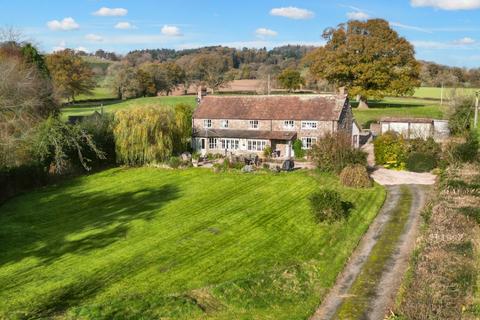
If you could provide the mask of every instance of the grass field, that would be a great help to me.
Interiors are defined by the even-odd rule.
[[[123,101],[119,100],[115,100],[79,102],[72,106],[66,106],[62,108],[62,117],[66,119],[69,115],[87,115],[96,111],[100,112],[102,104],[104,108],[104,112],[114,112],[120,110],[137,106],[158,105],[172,106],[181,103],[185,103],[194,106],[196,101],[194,96],[162,96],[160,97],[152,97],[140,98]]]
[[[112,93],[110,89],[108,88],[102,87],[98,87],[93,90],[93,91],[91,95],[87,95],[83,94],[77,96],[75,99],[79,102],[83,100],[98,100],[113,99],[117,98]]]
[[[401,98],[385,98],[384,100],[378,101],[373,101],[369,102],[369,109],[364,109],[360,110],[356,109],[353,110],[355,117],[360,124],[364,127],[373,121],[377,121],[383,117],[396,117],[433,118],[442,119],[445,115],[447,106],[441,106],[438,101],[435,101],[423,99]],[[356,106],[356,103],[352,103],[352,106]]]
[[[441,88],[433,87],[420,87],[415,90],[414,98],[415,97],[420,98],[437,99],[437,100],[441,99]],[[476,88],[459,88],[455,89],[451,88],[444,88],[444,99],[448,99],[449,95],[450,97],[455,90],[457,94],[468,95],[474,95],[476,91],[480,90],[480,89]]]
[[[10,200],[1,207],[0,224],[0,318],[111,319],[306,319],[316,308],[381,206],[386,193],[380,186],[364,190],[341,188],[336,178],[307,171],[277,174],[261,173],[255,174],[229,173],[215,174],[205,169],[172,170],[148,168],[128,169],[119,168],[75,179],[57,186],[48,187]],[[310,212],[307,196],[317,188],[329,187],[339,190],[344,198],[354,204],[350,219],[329,226],[316,224]]]

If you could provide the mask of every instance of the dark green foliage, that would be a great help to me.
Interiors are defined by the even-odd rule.
[[[470,130],[470,125],[472,120],[473,112],[473,99],[466,97],[454,101],[449,117],[449,129],[453,135],[458,135],[466,133]]]
[[[272,151],[273,153],[271,146],[266,146],[263,152],[264,157],[266,158],[270,158],[272,155]]]
[[[302,141],[299,139],[298,139],[293,142],[293,146],[292,147],[294,152],[295,158],[299,159],[304,157],[305,155],[305,150],[304,152]]]
[[[21,50],[24,59],[26,63],[36,66],[36,67],[41,74],[46,77],[49,77],[50,75],[44,56],[40,54],[39,53],[37,49],[29,43],[28,43],[22,47]]]
[[[88,118],[80,123],[80,127],[91,135],[98,149],[104,153],[104,158],[102,159],[95,156],[93,150],[89,149],[84,150],[86,157],[92,160],[90,164],[92,168],[96,168],[113,165],[116,163],[115,142],[113,131],[114,119],[112,114],[104,114],[100,117],[96,117]]]
[[[33,163],[16,167],[6,168],[0,168],[0,203],[11,197],[23,192],[30,190],[36,187],[40,187],[46,185],[48,181],[48,173],[42,165]]]
[[[309,198],[312,212],[314,215],[317,223],[324,223],[322,222],[331,223],[348,218],[349,212],[352,207],[351,203],[343,201],[340,194],[336,191],[332,190],[321,190],[310,195]]]
[[[418,172],[428,172],[435,168],[437,164],[437,160],[436,157],[430,154],[421,152],[413,152],[408,155],[406,166],[409,171]]]
[[[51,167],[55,173],[61,173],[70,166],[76,164],[88,171],[92,168],[88,165],[91,159],[86,156],[84,150],[89,149],[97,158],[104,159],[104,153],[98,149],[91,135],[78,125],[73,125],[67,124],[56,118],[51,117],[38,125],[34,135],[30,142],[31,142],[33,158],[46,167]]]
[[[299,71],[291,69],[286,69],[278,76],[278,80],[282,87],[286,89],[290,92],[301,88],[301,86],[305,84],[305,81],[302,77]]]
[[[359,188],[367,188],[372,186],[372,182],[365,166],[356,164],[358,165],[350,165],[346,167],[341,171],[340,175],[340,179],[341,183],[345,186]]]
[[[349,135],[341,133],[337,133],[335,134],[327,134],[320,138],[310,151],[310,154],[317,167],[324,172],[333,172],[340,173],[346,166],[358,164],[365,166],[367,165],[366,157],[367,158],[366,153],[353,147],[351,143],[351,139]]]
[[[176,169],[179,168],[182,163],[182,159],[181,161],[180,157],[175,156],[171,156],[168,161],[168,165],[172,168]]]
[[[407,157],[408,152],[406,143],[403,137],[395,132],[389,131],[375,139],[374,143],[375,163],[378,165],[382,165],[388,168],[397,169],[404,169],[406,164],[405,164]]]
[[[479,141],[476,132],[470,131],[467,135],[464,143],[457,145],[455,149],[455,154],[458,160],[462,162],[473,162],[478,160]]]

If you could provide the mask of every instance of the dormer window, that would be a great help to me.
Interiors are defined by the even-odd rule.
[[[204,128],[211,128],[212,126],[212,120],[210,119],[205,119],[204,122]]]
[[[295,122],[292,120],[285,120],[284,123],[284,129],[294,129],[295,125]]]
[[[221,127],[224,128],[228,128],[229,126],[229,120],[222,120],[221,123]]]
[[[258,129],[259,127],[259,121],[257,120],[250,120],[249,122],[251,130],[252,129]]]

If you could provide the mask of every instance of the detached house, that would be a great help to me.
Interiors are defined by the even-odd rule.
[[[270,146],[278,157],[287,159],[293,156],[292,144],[296,139],[300,139],[305,149],[311,148],[324,133],[342,131],[352,135],[354,122],[351,108],[347,96],[321,95],[289,95],[287,96],[207,96],[200,99],[198,107],[193,116],[193,148],[202,154],[213,153],[262,153],[266,146]],[[358,137],[352,137],[352,143],[358,141]]]

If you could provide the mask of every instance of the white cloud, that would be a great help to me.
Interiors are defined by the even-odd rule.
[[[476,43],[477,42],[473,39],[469,37],[465,37],[461,39],[459,39],[454,41],[454,44],[461,45],[471,45]]]
[[[347,18],[351,20],[366,20],[370,18],[370,17],[367,13],[360,11],[354,11],[352,12],[348,12],[347,14]]]
[[[76,48],[75,47],[75,51],[82,51],[88,53],[89,53],[89,51],[86,47],[80,46]]]
[[[103,7],[93,13],[93,15],[100,16],[123,16],[127,15],[128,11],[127,9],[121,8],[113,8]]]
[[[128,22],[118,22],[114,27],[114,28],[124,30],[133,29],[137,28],[135,26]]]
[[[80,27],[78,23],[76,23],[74,19],[70,17],[67,17],[62,20],[61,21],[57,20],[48,21],[47,24],[48,28],[54,31],[60,31],[58,30],[66,31],[78,29]]]
[[[276,16],[280,16],[292,19],[300,20],[305,19],[309,19],[314,17],[314,12],[308,10],[290,6],[290,7],[273,8],[270,12],[270,15]]]
[[[417,31],[425,33],[433,33],[431,30],[424,28],[416,26],[408,25],[396,22],[389,22],[390,26],[410,30]]]
[[[85,37],[86,40],[93,42],[99,42],[103,41],[103,37],[99,36],[101,35],[93,34],[87,34]]]
[[[171,37],[177,37],[182,36],[181,30],[177,27],[176,26],[164,25],[161,30],[161,33],[164,35]]]
[[[476,9],[480,8],[480,0],[411,0],[411,5],[414,7],[433,7],[438,9],[447,10],[469,10]]]
[[[258,28],[257,30],[256,28],[255,34],[259,37],[273,37],[278,35],[279,34],[275,31],[270,29],[264,28]]]
[[[471,46],[476,45],[477,42],[474,39],[467,37],[453,41],[448,42],[428,41],[412,41],[412,43],[416,48],[429,49],[436,49],[438,50],[443,49],[462,49],[468,50],[473,48],[468,47]]]

